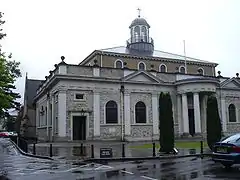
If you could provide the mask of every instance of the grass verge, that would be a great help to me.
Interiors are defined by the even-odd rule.
[[[195,149],[200,149],[200,142],[196,141],[184,141],[180,142],[175,142],[175,147],[178,148]],[[153,147],[152,143],[145,143],[147,144],[135,145],[129,147],[131,148],[151,148]],[[206,148],[208,147],[207,142],[203,142],[203,147]],[[160,148],[160,144],[158,143],[156,143],[156,148]]]

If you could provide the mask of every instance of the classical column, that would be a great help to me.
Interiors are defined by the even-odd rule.
[[[126,92],[124,94],[124,112],[125,128],[125,134],[126,136],[130,136],[131,134],[131,128],[130,113],[130,93]]]
[[[226,110],[226,102],[224,98],[222,98],[221,101],[221,114],[222,118],[221,116],[222,120],[222,126],[223,132],[227,132],[227,120],[226,113],[227,115]]]
[[[158,98],[157,94],[153,93],[155,94],[152,94],[152,116],[153,120],[152,118],[153,122],[153,136],[155,135],[159,135],[159,122],[158,107],[159,107],[158,104]]]
[[[183,127],[182,112],[182,106],[181,95],[177,95],[177,118],[179,129],[179,134],[182,134],[183,132]]]
[[[53,94],[52,96],[52,110],[51,114],[52,120],[52,132],[51,137],[52,135],[52,142],[53,140],[55,129],[55,98]]]
[[[189,133],[189,125],[188,110],[188,105],[187,98],[187,94],[182,94],[182,109],[183,125],[183,135],[187,135],[188,137]]]
[[[99,92],[94,92],[93,99],[93,114],[94,118],[93,116],[94,120],[94,137],[100,137],[100,96]]]
[[[193,97],[194,111],[194,115],[195,129],[195,133],[197,134],[201,134],[201,127],[200,112],[200,106],[199,97],[199,93],[193,93]]]
[[[61,137],[66,137],[66,116],[67,118],[66,113],[66,91],[60,91],[58,95],[58,136]]]

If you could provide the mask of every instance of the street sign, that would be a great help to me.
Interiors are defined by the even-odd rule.
[[[112,148],[100,148],[100,158],[112,158],[113,154],[112,153]]]

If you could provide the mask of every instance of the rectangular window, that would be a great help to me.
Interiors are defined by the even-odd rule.
[[[44,112],[45,117],[44,126],[48,125],[47,124],[47,118],[48,114],[47,107],[45,107],[45,114]]]
[[[75,100],[83,100],[84,98],[84,94],[75,94]]]
[[[56,117],[55,120],[55,133],[59,132],[58,131],[58,117]]]
[[[38,127],[41,127],[41,115],[39,110],[38,113]]]
[[[58,95],[55,95],[55,103],[58,103]]]
[[[50,106],[49,116],[50,120],[49,125],[52,126],[52,112],[53,114],[52,109],[52,103]]]

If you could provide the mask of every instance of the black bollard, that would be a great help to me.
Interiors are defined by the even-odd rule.
[[[50,144],[50,147],[49,152],[51,158],[52,156],[52,144]]]
[[[28,153],[28,141],[24,140],[25,150],[26,153]]]
[[[36,155],[36,145],[37,144],[33,143],[33,154]]]
[[[156,146],[154,141],[153,143],[153,157],[157,156],[156,155]]]
[[[92,143],[91,148],[91,158],[94,158],[94,145]]]
[[[83,155],[83,143],[81,143],[80,150],[80,155]]]
[[[200,148],[201,158],[203,158],[203,141],[200,141],[200,145],[201,147]]]
[[[122,156],[124,159],[125,155],[125,144],[123,142],[122,147]]]

